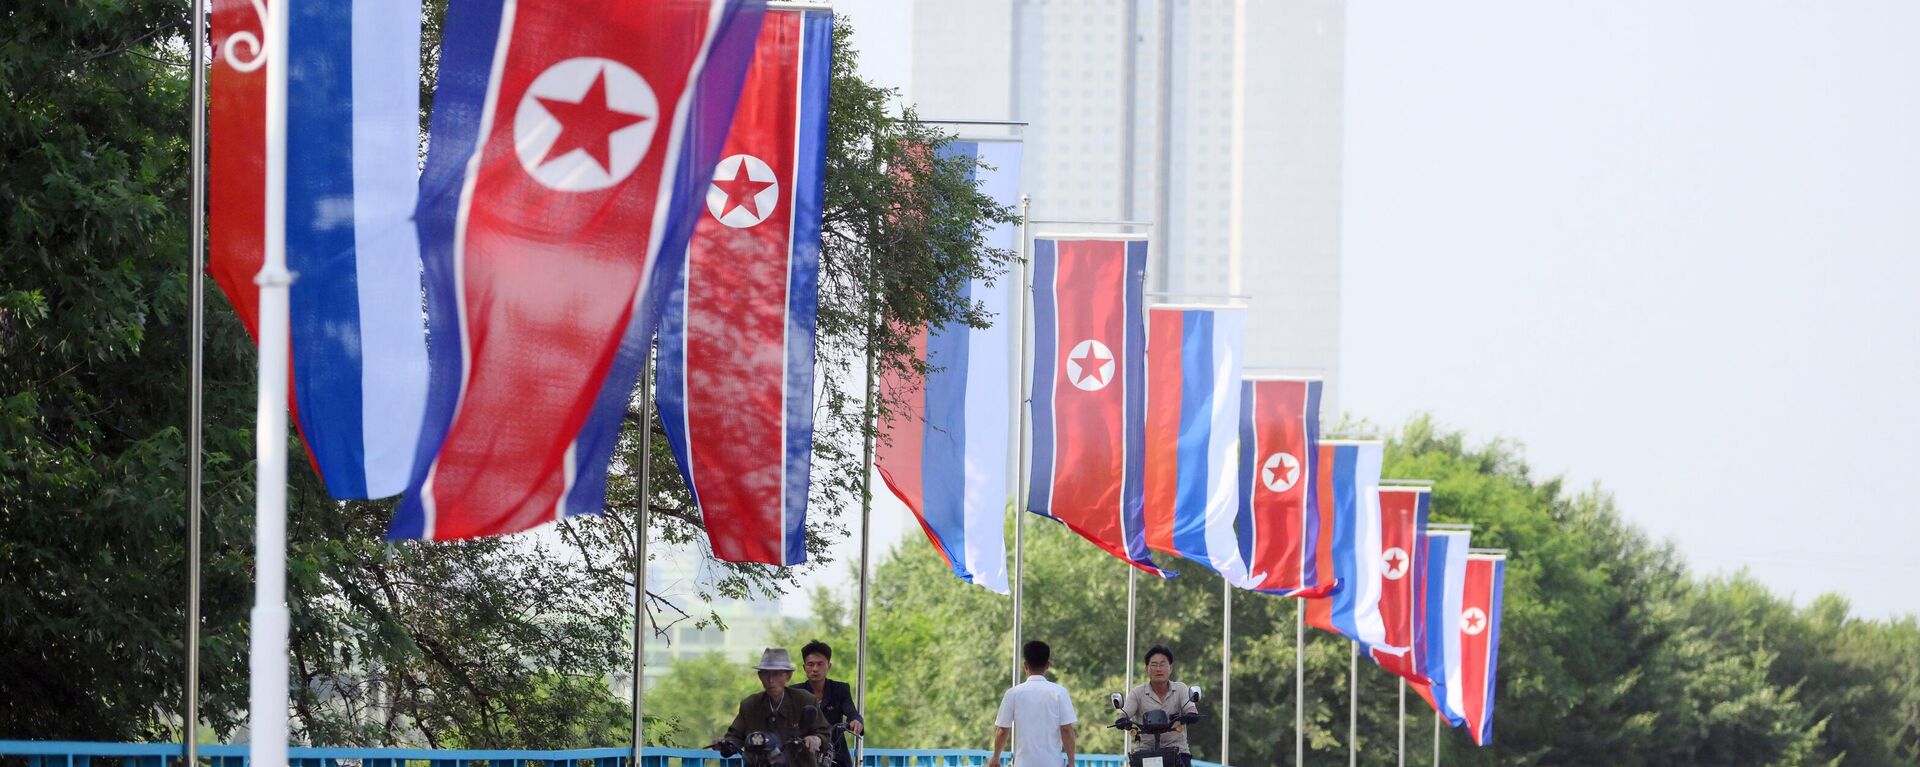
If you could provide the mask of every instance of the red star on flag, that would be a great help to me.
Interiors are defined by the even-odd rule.
[[[1079,368],[1081,374],[1079,378],[1072,381],[1075,385],[1088,381],[1098,385],[1102,380],[1099,367],[1109,362],[1097,356],[1090,345],[1080,356],[1070,358]]]
[[[650,119],[646,116],[617,111],[608,106],[604,70],[595,76],[593,83],[578,102],[569,102],[536,96],[543,108],[561,124],[561,133],[541,160],[542,165],[577,149],[586,152],[605,171],[612,173],[610,154],[610,134]]]
[[[724,217],[736,208],[745,207],[754,218],[762,218],[756,199],[758,193],[770,187],[774,186],[774,182],[755,181],[748,176],[747,162],[743,160],[737,165],[733,178],[729,180],[716,179],[711,182],[726,194],[726,202],[722,205],[720,216]]]
[[[1400,563],[1403,558],[1398,551],[1388,552],[1386,559],[1389,570],[1396,572],[1402,568]]]
[[[1479,628],[1479,618],[1477,614],[1469,614],[1466,619],[1467,626],[1470,631],[1477,631]]]

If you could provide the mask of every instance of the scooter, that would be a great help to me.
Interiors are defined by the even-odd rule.
[[[724,738],[707,746],[725,758],[743,757],[743,767],[784,767],[795,762],[794,756],[806,750],[804,739],[787,740],[770,731],[755,731],[747,734],[743,742]],[[816,755],[816,767],[834,767],[834,756],[829,741]],[[810,720],[819,713],[814,706],[805,706],[803,718]]]
[[[1180,750],[1176,747],[1163,747],[1161,741],[1162,735],[1174,731],[1176,725],[1196,723],[1201,717],[1197,711],[1171,716],[1161,709],[1145,711],[1140,722],[1134,722],[1124,714],[1110,727],[1117,729],[1134,732],[1137,737],[1153,736],[1153,747],[1137,749],[1129,754],[1129,767],[1177,767],[1180,763]],[[1124,696],[1120,693],[1112,693],[1111,702],[1115,709],[1124,711]],[[1189,701],[1197,706],[1201,699],[1201,689],[1193,686],[1190,690]]]

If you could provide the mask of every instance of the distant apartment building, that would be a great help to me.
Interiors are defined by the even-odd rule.
[[[1162,114],[1168,115],[1167,206],[1154,247],[1165,252],[1148,281],[1161,300],[1193,302],[1230,294],[1250,296],[1248,367],[1323,371],[1329,380],[1326,414],[1333,418],[1338,387],[1345,5],[1341,0],[916,0],[912,10],[911,73],[906,94],[924,118],[1027,120],[1024,179],[1036,219],[1157,220],[1156,199],[1163,179],[1155,147]],[[1169,51],[1170,95],[1163,110],[1158,77],[1163,41]],[[1162,40],[1161,18],[1171,18],[1170,39]],[[1036,224],[1038,233],[1061,227]]]

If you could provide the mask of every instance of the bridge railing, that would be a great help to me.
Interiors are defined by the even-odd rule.
[[[330,747],[290,747],[288,767],[631,767],[631,754],[625,747],[560,750],[485,750]],[[0,767],[184,767],[184,746],[176,743],[122,743],[35,741],[0,741]],[[991,753],[984,750],[951,749],[929,750],[868,748],[864,753],[862,767],[984,767]],[[710,750],[649,747],[645,751],[639,767],[739,767],[739,758],[727,759]],[[249,767],[248,746],[242,745],[201,745],[198,751],[204,766],[211,767]],[[1083,754],[1076,757],[1074,767],[1124,767],[1126,760],[1118,754]],[[1194,760],[1195,767],[1220,767],[1212,763]]]

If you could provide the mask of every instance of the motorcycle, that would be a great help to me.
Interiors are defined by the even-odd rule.
[[[707,746],[729,760],[737,755],[743,758],[743,767],[785,767],[798,761],[793,757],[807,750],[804,738],[784,739],[776,733],[767,731],[755,731],[747,734],[743,742],[723,738]],[[834,767],[835,761],[831,741],[827,741],[816,754],[816,767]],[[804,708],[804,718],[810,720],[819,713],[813,705]],[[844,730],[844,725],[835,725],[836,732]]]
[[[1153,745],[1148,748],[1139,748],[1129,753],[1129,767],[1176,767],[1181,763],[1178,747],[1162,747],[1162,736],[1175,730],[1177,725],[1196,723],[1201,717],[1197,711],[1171,716],[1162,710],[1156,709],[1144,712],[1141,721],[1135,722],[1124,714],[1124,699],[1122,693],[1113,693],[1110,700],[1114,708],[1123,712],[1111,728],[1134,732],[1136,736],[1144,740],[1149,735],[1153,737]],[[1197,706],[1201,699],[1201,689],[1193,686],[1190,690],[1189,701]]]

